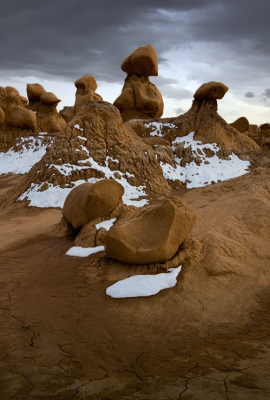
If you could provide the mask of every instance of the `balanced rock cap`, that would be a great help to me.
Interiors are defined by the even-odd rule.
[[[75,81],[75,86],[79,89],[96,91],[97,87],[97,85],[96,81],[94,77],[90,75],[88,75],[80,78]]]
[[[220,82],[216,82],[212,81],[213,82],[206,83],[200,86],[197,90],[194,95],[194,98],[198,100],[213,99],[222,99],[226,93],[229,89],[230,88]]]
[[[151,45],[145,45],[147,46],[142,46],[133,51],[130,55],[126,57],[121,66],[121,69],[129,75],[135,74],[144,76],[145,77],[154,76],[158,76],[158,61],[157,54],[155,48]]]
[[[245,117],[241,117],[232,123],[230,125],[238,131],[240,132],[249,131],[250,125],[248,119]]]
[[[52,92],[47,92],[43,94],[40,98],[40,100],[44,103],[48,105],[53,105],[62,101],[56,97]]]
[[[27,88],[26,88],[29,101],[35,102],[40,101],[40,97],[44,94],[46,93],[46,91],[43,87],[43,86],[37,83],[33,83],[35,84],[27,84]]]

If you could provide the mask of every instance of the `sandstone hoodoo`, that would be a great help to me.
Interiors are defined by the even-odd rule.
[[[156,86],[149,81],[149,76],[158,76],[158,61],[156,51],[152,45],[148,45],[139,47],[124,60],[121,66],[122,70],[128,74],[125,80],[125,83],[120,96],[115,100],[114,104],[120,111],[124,121],[139,118],[139,119],[160,118],[163,113],[164,105],[162,96]]]
[[[122,262],[130,264],[141,264],[160,263],[170,260],[176,253],[180,244],[187,238],[194,225],[196,218],[196,214],[178,197],[175,196],[159,205],[149,206],[139,211],[130,217],[115,224],[109,231],[105,237],[105,251],[108,256]]]
[[[197,90],[194,95],[194,98],[198,100],[218,99],[222,99],[226,93],[229,89],[227,86],[220,82],[217,82],[211,81],[200,86]]]
[[[0,87],[0,106],[4,112],[5,116],[4,122],[7,129],[12,128],[16,128],[30,130],[34,131],[36,127],[36,115],[31,111],[26,109],[19,93],[15,88],[11,87],[5,87],[7,88]]]
[[[238,131],[241,132],[245,132],[246,130],[248,134],[250,127],[250,125],[248,119],[245,117],[241,117],[232,123],[230,125]]]
[[[103,99],[99,94],[95,92],[97,88],[97,83],[94,77],[90,75],[86,75],[76,80],[75,83],[76,89],[77,87],[75,98],[75,105],[72,107],[64,107],[64,109],[60,111],[60,115],[64,118],[66,122],[69,122],[80,110],[85,103],[89,101],[102,101]]]
[[[61,117],[57,111],[57,105],[61,100],[56,97],[53,93],[49,92],[45,92],[45,93],[41,95],[38,108],[37,115],[37,123],[40,130],[44,132],[55,133],[60,132],[64,128],[66,124],[65,120]]]
[[[93,220],[98,217],[106,217],[117,207],[124,193],[124,189],[123,186],[114,180],[105,179],[95,183],[87,183],[77,186],[70,192],[65,201],[63,209],[63,215],[73,227],[75,230],[87,224],[91,220]]]
[[[34,111],[38,111],[38,110],[40,103],[40,99],[42,95],[46,93],[46,91],[43,86],[37,83],[33,83],[35,84],[27,84],[26,88],[28,100],[29,100],[28,107],[28,109]]]

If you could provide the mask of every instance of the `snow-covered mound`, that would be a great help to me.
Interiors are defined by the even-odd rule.
[[[44,136],[40,135],[37,137],[32,136],[28,137],[21,137],[18,143],[6,152],[7,153],[0,152],[0,174],[12,173],[19,174],[24,174],[28,172],[34,164],[35,164],[43,157],[46,152],[47,144],[52,143],[52,139],[48,139],[44,140]]]

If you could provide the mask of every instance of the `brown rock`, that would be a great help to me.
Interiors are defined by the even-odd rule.
[[[34,112],[30,110],[28,110],[18,106],[14,106],[5,110],[5,126],[8,127],[17,127],[21,129],[25,129],[34,131],[36,127],[36,116]]]
[[[1,128],[4,123],[5,117],[5,116],[4,112],[0,106],[0,126]]]
[[[196,218],[196,214],[178,197],[173,197],[160,205],[149,206],[137,212],[130,218],[117,223],[110,229],[105,238],[105,251],[108,256],[122,262],[130,264],[148,264],[169,261],[177,251],[180,244],[186,239],[194,225]]]
[[[22,102],[25,107],[28,105],[28,99],[26,97],[22,96],[20,96],[20,98]]]
[[[27,97],[28,95],[29,102],[36,102],[40,101],[40,97],[44,94],[46,93],[46,91],[43,87],[43,86],[37,83],[33,83],[35,84],[27,84],[27,89],[26,87],[27,93]]]
[[[258,135],[259,133],[259,129],[258,125],[252,124],[250,124],[249,127],[249,131],[250,135]]]
[[[134,51],[128,56],[126,58],[123,62],[121,66],[122,70],[129,75],[135,74],[144,76],[145,77],[154,76],[158,76],[158,61],[157,54],[155,49],[151,44],[146,46],[142,46],[138,48]]]
[[[53,105],[57,104],[62,101],[56,97],[52,92],[45,92],[40,98],[40,99],[44,104],[49,105]]]
[[[74,114],[74,107],[69,106],[65,106],[62,110],[59,111],[59,115],[67,122],[68,122],[73,118]]]
[[[97,88],[97,83],[94,77],[90,75],[88,75],[80,78],[75,81],[75,85],[77,89],[88,90],[94,91],[95,92]]]
[[[152,146],[171,146],[171,142],[161,137],[146,137],[148,138],[143,138],[144,143],[145,143]]]
[[[87,224],[87,222],[98,217],[105,217],[111,213],[117,206],[124,193],[124,187],[114,180],[105,179],[97,182],[98,183],[85,183],[74,188],[67,197],[63,209],[63,214],[67,220],[71,223],[74,229],[77,229]]]
[[[240,132],[249,131],[250,125],[248,119],[245,117],[241,117],[232,123],[230,125],[238,131]]]
[[[220,82],[216,82],[212,81],[213,82],[206,83],[200,86],[197,90],[194,95],[194,98],[198,100],[213,99],[222,99],[226,93],[229,89],[227,86]]]
[[[162,96],[156,86],[149,81],[149,79],[142,76],[138,77],[137,75],[131,75],[126,78],[124,86],[121,95],[115,100],[114,104],[120,111],[122,115],[123,120],[127,121],[131,119],[139,119],[160,118],[163,113],[164,105]]]

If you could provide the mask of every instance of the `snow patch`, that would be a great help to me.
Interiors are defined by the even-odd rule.
[[[146,297],[151,296],[156,294],[160,291],[164,289],[170,288],[175,286],[177,282],[177,277],[181,270],[181,265],[177,268],[173,268],[169,269],[167,273],[163,273],[155,275],[141,275],[133,276],[123,280],[117,282],[113,285],[106,289],[106,294],[114,298],[142,297]]]
[[[95,225],[96,229],[99,230],[101,228],[103,228],[107,230],[108,232],[113,225],[116,220],[116,218],[108,220],[107,220]]]
[[[154,129],[151,133],[150,131],[150,136],[156,136],[163,137],[162,131],[162,127],[169,127],[170,129],[172,128],[176,128],[176,126],[174,124],[170,123],[163,123],[155,122],[151,122],[147,124],[146,122],[145,127],[148,128],[154,128]]]
[[[72,256],[83,257],[88,257],[89,255],[94,254],[98,252],[106,250],[104,246],[99,246],[92,248],[85,248],[78,246],[74,246],[67,251],[66,255]]]
[[[16,151],[16,147],[14,146],[5,153],[0,152],[0,174],[10,173],[19,174],[24,174],[28,172],[32,167],[35,164],[45,155],[48,143],[42,145],[42,138],[30,136],[31,137],[23,138],[23,136],[16,145],[17,146],[22,143],[22,147],[20,151]],[[29,148],[26,147],[26,143],[27,144]]]

